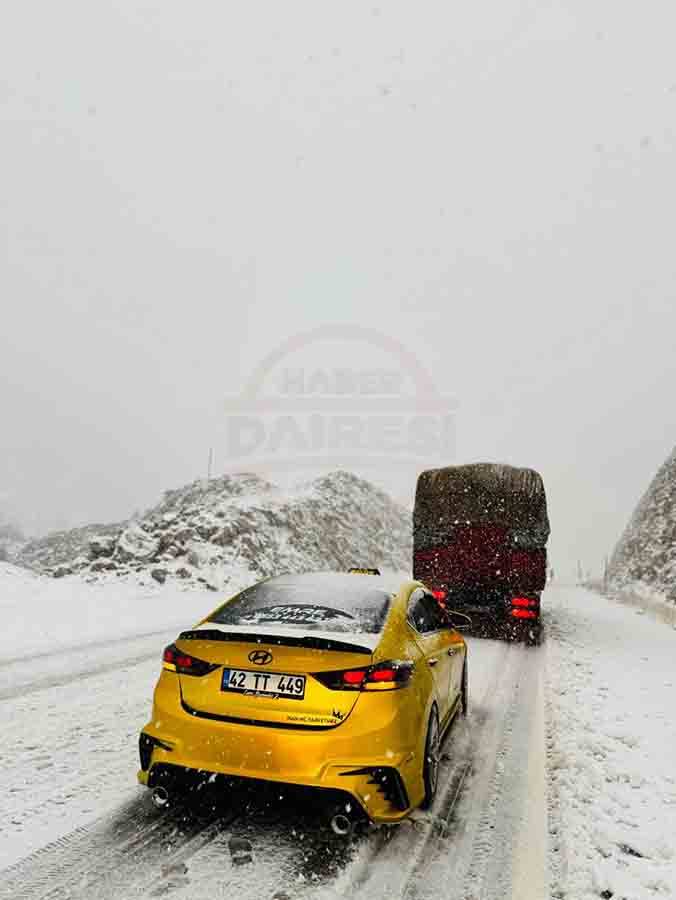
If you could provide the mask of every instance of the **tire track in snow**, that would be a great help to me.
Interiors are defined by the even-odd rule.
[[[105,856],[106,845],[110,844],[111,836],[122,848],[143,830],[150,835],[161,825],[160,821],[153,822],[149,814],[150,810],[136,798],[121,806],[113,812],[100,817],[90,824],[76,828],[70,833],[52,841],[0,872],[0,895],[14,898],[44,896],[46,891],[63,880],[67,882],[75,862],[85,854],[79,849],[83,843],[89,842],[88,854],[100,853]]]
[[[496,847],[495,834],[496,810],[503,787],[502,782],[506,768],[504,747],[511,737],[519,674],[523,664],[523,647],[510,645],[499,678],[486,692],[482,705],[484,720],[481,729],[472,736],[468,757],[459,774],[458,788],[445,815],[443,828],[431,828],[424,846],[407,875],[401,897],[409,900],[438,895],[438,885],[444,883],[447,897],[459,900],[473,900],[486,895],[475,890],[476,883],[485,881],[486,870],[491,859],[503,885],[508,885],[511,877],[511,847]],[[471,798],[473,819],[463,821],[458,815],[461,799]],[[509,891],[503,889],[496,897],[509,897]],[[500,714],[494,717],[491,711],[499,710]]]
[[[169,634],[175,635],[184,625],[176,625],[175,628],[166,628],[159,631],[144,632],[111,639],[96,641],[90,643],[65,645],[56,649],[41,651],[11,658],[4,658],[0,663],[0,670],[19,665],[29,664],[66,656],[76,653],[82,653],[100,650],[112,649],[123,644],[151,638],[160,638]]]
[[[559,779],[561,773],[560,744],[558,739],[553,695],[561,691],[559,668],[552,664],[557,644],[561,642],[559,623],[555,622],[552,634],[555,640],[547,647],[547,681],[545,697],[546,715],[547,808],[547,828],[550,850],[548,857],[548,871],[551,900],[563,900],[566,894],[564,886],[567,880],[568,864],[567,846],[563,829],[562,802]]]
[[[444,789],[430,814],[423,814],[415,825],[405,823],[393,829],[382,829],[372,837],[371,842],[339,891],[340,896],[361,896],[371,898],[414,897],[416,884],[440,845],[447,847],[449,842],[445,836],[459,800],[466,792],[466,783],[475,765],[479,747],[491,724],[489,709],[495,702],[494,698],[509,690],[514,681],[509,671],[519,664],[519,652],[522,648],[504,643],[498,646],[497,655],[491,673],[481,695],[477,698],[471,694],[471,667],[470,672],[470,715],[466,721],[455,722],[444,742],[444,752],[454,754],[456,759],[440,773],[445,783]],[[438,898],[438,887],[432,894]],[[444,893],[448,886],[444,880]]]
[[[3,686],[0,690],[0,702],[22,699],[36,693],[62,687],[114,671],[139,665],[154,659],[160,660],[162,647],[176,635],[176,631],[164,630],[105,642],[68,648],[54,652],[24,657],[0,665]]]
[[[5,814],[0,821],[0,859],[8,852],[7,862],[38,849],[43,840],[52,840],[60,830],[70,831],[121,805],[128,796],[136,796],[134,773],[137,767],[137,749],[138,731],[147,715],[148,702],[142,691],[146,683],[151,684],[152,665],[109,673],[87,681],[85,690],[78,682],[45,695],[8,702],[0,707],[6,718],[0,755],[0,794],[4,795],[3,808]]]
[[[537,650],[525,650],[515,666],[510,688],[502,693],[501,704],[504,711],[502,718],[491,731],[488,757],[475,768],[477,792],[472,792],[473,782],[469,782],[467,799],[476,802],[478,795],[481,814],[475,825],[475,831],[464,831],[462,845],[454,871],[453,886],[448,896],[458,900],[474,900],[478,898],[508,898],[512,896],[514,884],[514,859],[525,821],[528,790],[528,774],[526,764],[528,759],[535,697],[538,686],[538,672],[541,668],[541,653]],[[448,868],[448,853],[438,853],[435,862],[440,874]],[[532,850],[525,844],[521,851],[528,853]]]
[[[528,761],[533,728],[542,730],[542,723],[533,721],[534,708],[543,675],[544,649],[505,644],[481,698],[474,701],[465,734],[451,735],[451,751],[459,757],[445,776],[446,789],[421,831],[400,829],[390,840],[375,842],[347,881],[339,896],[412,900],[438,900],[440,892],[450,900],[508,899],[530,874],[521,864],[523,849],[517,844],[524,824],[532,826],[528,786]],[[542,871],[533,886],[537,894],[546,875]],[[544,869],[544,849],[535,864]]]
[[[56,900],[60,898],[86,898],[129,897],[128,888],[139,880],[148,881],[145,867],[155,865],[159,872],[193,841],[193,853],[215,836],[213,823],[206,825],[191,817],[182,822],[180,809],[168,815],[161,815],[149,805],[148,796],[137,798],[90,824],[79,828],[44,847],[0,873],[0,896],[11,897],[15,900]]]
[[[94,677],[116,671],[146,663],[159,658],[158,650],[147,652],[130,657],[124,658],[66,674],[52,677],[48,676],[17,684],[5,689],[0,689],[0,703],[20,699],[44,691],[62,687]]]
[[[351,848],[313,826],[311,816],[302,822],[297,815],[284,813],[281,822],[263,825],[253,816],[246,817],[240,804],[227,813],[204,822],[180,808],[160,814],[149,804],[149,793],[49,844],[0,873],[0,896],[20,900],[120,900],[164,896],[194,900],[195,894],[211,897],[237,896],[239,900],[285,895],[289,898],[313,889],[319,883],[332,877],[351,855]],[[230,855],[229,842],[234,836],[251,841],[253,863],[241,865]]]
[[[220,833],[189,857],[170,867],[179,870],[178,877],[171,871],[149,882],[142,889],[148,893],[132,893],[127,895],[132,900],[163,895],[170,891],[172,900],[192,900],[196,897],[223,898],[236,897],[241,900],[299,900],[303,897],[316,898],[324,884],[333,880],[337,871],[347,866],[352,855],[351,847],[338,839],[314,828],[311,823],[286,819],[271,825],[257,824],[244,818],[236,819],[231,829]],[[229,847],[232,840],[247,840],[251,846],[251,861],[239,864],[232,858]]]

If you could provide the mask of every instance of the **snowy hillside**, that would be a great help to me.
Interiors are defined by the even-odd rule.
[[[342,570],[358,564],[408,570],[411,556],[410,514],[373,485],[347,472],[337,471],[289,491],[283,491],[256,475],[241,474],[194,482],[182,488],[166,492],[159,504],[131,522],[108,526],[90,526],[50,535],[25,545],[16,562],[40,572],[60,577],[77,574],[93,581],[108,581],[123,577],[146,583],[175,583],[218,590],[235,581],[247,582],[278,573],[328,569]]]
[[[26,540],[19,527],[12,522],[5,519],[0,510],[0,561],[10,561],[14,559],[26,541]]]
[[[641,500],[615,550],[610,563],[608,575],[609,586],[614,590],[629,589],[641,594],[656,592],[672,602],[676,602],[676,448],[655,477]]]

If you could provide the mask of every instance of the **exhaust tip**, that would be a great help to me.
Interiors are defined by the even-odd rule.
[[[152,793],[152,802],[156,808],[161,809],[165,808],[169,803],[170,798],[168,790],[162,786],[157,786]]]
[[[351,834],[353,829],[353,824],[351,819],[347,815],[340,813],[331,816],[330,823],[331,828],[336,835],[343,837],[345,837]]]

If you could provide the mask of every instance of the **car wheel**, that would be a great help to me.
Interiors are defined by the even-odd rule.
[[[468,669],[466,660],[463,666],[461,685],[460,706],[460,712],[462,716],[468,716]]]
[[[437,710],[434,706],[429,717],[426,739],[423,766],[423,778],[425,790],[425,796],[422,806],[427,809],[432,805],[437,791],[439,774],[440,754],[440,734]]]

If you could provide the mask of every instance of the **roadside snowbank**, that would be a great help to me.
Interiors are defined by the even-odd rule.
[[[140,586],[130,580],[89,585],[76,576],[58,580],[38,575],[7,563],[0,563],[0,615],[2,619],[0,634],[0,658],[5,662],[36,654],[84,647],[89,644],[165,631],[193,624],[229,595],[253,580],[249,571],[235,572],[228,589],[222,595],[202,590],[182,590],[178,587],[154,585]]]
[[[648,586],[642,582],[631,582],[621,589],[611,589],[603,592],[616,602],[637,608],[649,613],[660,621],[676,627],[676,603],[668,598],[664,593]]]
[[[676,631],[634,609],[579,588],[550,588],[547,594],[549,612],[547,649],[549,721],[550,837],[554,859],[551,896],[586,900],[599,897],[632,900],[676,896],[676,721],[674,714]]]

